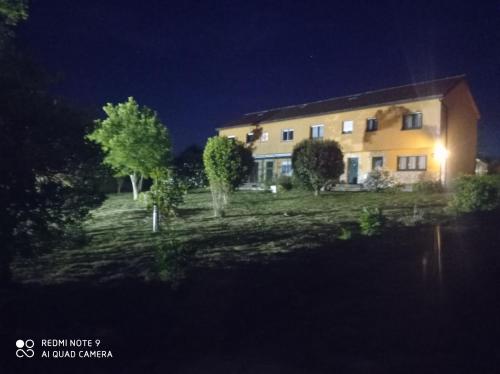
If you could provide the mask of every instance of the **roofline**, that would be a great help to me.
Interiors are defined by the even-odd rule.
[[[216,130],[217,131],[224,129],[243,127],[254,126],[261,124],[269,123],[280,122],[292,119],[305,118],[318,116],[323,115],[346,112],[381,106],[384,105],[391,105],[410,102],[423,101],[433,99],[441,99],[446,95],[442,94],[437,95],[432,95],[423,97],[419,97],[415,99],[409,99],[394,101],[385,102],[381,102],[376,104],[354,107],[349,108],[345,109],[332,111],[318,112],[314,114],[306,115],[302,115],[286,117],[281,119],[271,120],[266,121],[266,120],[256,123],[249,123],[234,125],[217,127]],[[348,95],[343,97],[354,96],[352,95]]]
[[[332,97],[325,99],[292,105],[271,108],[263,110],[245,113],[242,115],[247,115],[254,114],[263,113],[271,111],[285,109],[299,106],[303,105],[307,105],[319,103],[332,100],[340,99],[344,98],[372,93],[410,86],[415,86],[427,83],[440,81],[450,79],[462,78],[466,78],[466,74],[457,74],[459,75],[450,76],[442,78],[423,81],[401,85],[388,87],[380,89],[372,90],[345,95],[340,96]],[[447,91],[450,91],[457,84],[455,84]]]

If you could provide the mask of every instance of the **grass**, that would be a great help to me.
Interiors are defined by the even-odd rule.
[[[357,231],[357,221],[363,207],[379,207],[387,218],[389,225],[398,225],[412,217],[416,206],[427,220],[439,221],[447,217],[444,210],[449,198],[447,194],[346,192],[328,193],[315,198],[311,193],[295,190],[276,194],[261,192],[237,192],[232,197],[224,218],[213,218],[210,192],[202,191],[188,194],[176,217],[168,220],[169,232],[185,253],[189,254],[190,263],[196,266],[231,266],[234,262],[249,261],[267,261],[281,254],[295,250],[330,245],[343,237],[346,229],[355,235]],[[108,197],[101,207],[92,212],[84,227],[89,240],[84,246],[72,249],[55,249],[46,254],[30,260],[18,260],[14,267],[14,280],[25,282],[58,283],[72,281],[104,282],[126,278],[151,278],[155,260],[155,250],[163,240],[171,240],[163,234],[152,234],[151,214],[138,202],[133,201],[130,194],[113,194]]]

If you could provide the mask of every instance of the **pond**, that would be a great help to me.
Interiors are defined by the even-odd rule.
[[[37,343],[42,339],[99,339],[106,348],[112,350],[113,359],[56,359],[8,360],[14,369],[3,367],[2,373],[44,372],[191,373],[430,373],[494,373],[500,362],[500,300],[498,290],[500,282],[500,257],[498,213],[476,217],[469,217],[444,225],[392,230],[379,237],[364,237],[342,242],[328,248],[291,253],[267,264],[248,263],[226,269],[192,269],[189,278],[175,290],[162,284],[127,282],[103,286],[67,285],[40,288],[21,286],[2,291],[2,354],[15,352],[14,342],[18,337],[31,338]]]

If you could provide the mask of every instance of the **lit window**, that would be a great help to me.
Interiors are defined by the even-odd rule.
[[[427,156],[406,156],[402,157],[398,157],[398,170],[403,171],[419,171],[426,170],[427,158]]]
[[[418,129],[422,128],[422,113],[418,112],[417,113],[413,113],[407,114],[403,116],[403,125],[402,129],[405,130],[414,129]]]
[[[375,118],[371,118],[367,119],[367,124],[366,131],[377,131],[378,129],[378,120]]]
[[[315,126],[311,126],[311,138],[314,139],[323,139],[324,131],[324,126],[322,125],[313,125]]]
[[[282,140],[285,141],[292,141],[294,137],[294,130],[292,129],[286,129],[282,130]]]
[[[269,133],[265,132],[263,133],[262,133],[261,137],[261,141],[263,142],[267,142],[269,139]]]
[[[354,132],[353,131],[353,121],[351,120],[347,120],[349,121],[343,121],[342,128],[342,133],[346,134]]]
[[[284,175],[290,176],[292,173],[292,164],[291,160],[283,160],[281,164],[281,174]]]

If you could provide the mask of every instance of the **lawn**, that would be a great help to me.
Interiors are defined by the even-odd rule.
[[[162,243],[174,241],[176,246],[189,256],[189,261],[192,266],[208,267],[212,266],[225,267],[241,261],[269,261],[289,252],[323,246],[334,246],[343,227],[358,235],[357,220],[363,207],[380,207],[388,220],[387,226],[401,225],[410,221],[415,211],[427,221],[440,221],[446,218],[445,207],[450,196],[443,194],[346,192],[326,193],[316,198],[310,192],[294,191],[275,194],[251,191],[234,193],[224,218],[214,218],[211,206],[211,194],[205,190],[188,194],[176,217],[162,223],[169,228],[158,235],[151,232],[151,215],[140,202],[134,202],[129,194],[111,194],[99,209],[93,210],[85,224],[86,242],[74,248],[53,248],[50,252],[29,260],[18,259],[13,266],[14,279],[21,282],[58,283],[72,281],[104,282],[129,278],[149,279],[154,277],[155,251]]]

